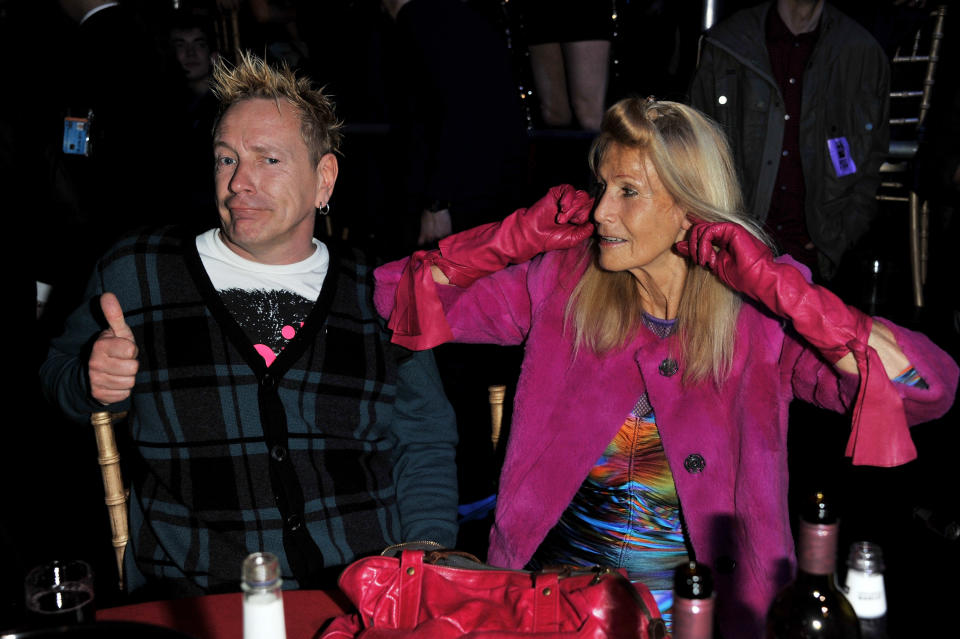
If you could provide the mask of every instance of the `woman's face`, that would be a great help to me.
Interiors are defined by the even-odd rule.
[[[683,258],[671,251],[674,243],[681,240],[691,225],[681,208],[667,192],[646,155],[622,145],[612,144],[606,150],[598,170],[598,178],[604,189],[594,212],[594,219],[599,237],[600,267],[609,271],[629,271],[640,279],[643,272],[657,280],[663,275],[669,275],[685,264]]]

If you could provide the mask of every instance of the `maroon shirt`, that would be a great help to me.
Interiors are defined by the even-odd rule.
[[[805,186],[800,155],[799,129],[801,112],[803,75],[819,35],[820,27],[809,33],[794,35],[783,21],[774,4],[768,12],[766,27],[766,41],[773,75],[779,87],[786,113],[782,152],[766,225],[767,230],[776,240],[782,250],[814,270],[817,265],[816,250],[804,248],[811,241],[807,231],[804,206],[805,196]]]

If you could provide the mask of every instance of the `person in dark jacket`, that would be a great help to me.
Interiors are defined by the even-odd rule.
[[[432,245],[449,234],[498,218],[502,211],[516,207],[525,178],[527,142],[518,90],[513,78],[507,45],[503,36],[484,15],[460,0],[384,0],[383,7],[395,20],[390,91],[395,143],[402,162],[403,216],[407,237],[414,236],[418,246]]]
[[[824,280],[832,279],[845,253],[865,235],[877,213],[876,191],[880,181],[879,168],[887,154],[890,70],[885,52],[866,30],[823,0],[775,0],[738,12],[712,29],[703,38],[699,65],[690,89],[691,104],[720,123],[730,140],[751,215],[765,226],[782,250],[808,266]]]

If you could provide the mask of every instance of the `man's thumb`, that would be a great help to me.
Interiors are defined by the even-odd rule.
[[[127,339],[133,341],[134,337],[132,332],[125,321],[122,308],[116,296],[113,293],[107,292],[100,296],[100,304],[103,314],[115,336]]]

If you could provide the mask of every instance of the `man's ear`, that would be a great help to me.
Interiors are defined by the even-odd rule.
[[[317,193],[314,207],[319,208],[328,203],[331,197],[338,174],[338,162],[334,153],[329,152],[321,156],[316,169],[317,185]]]

